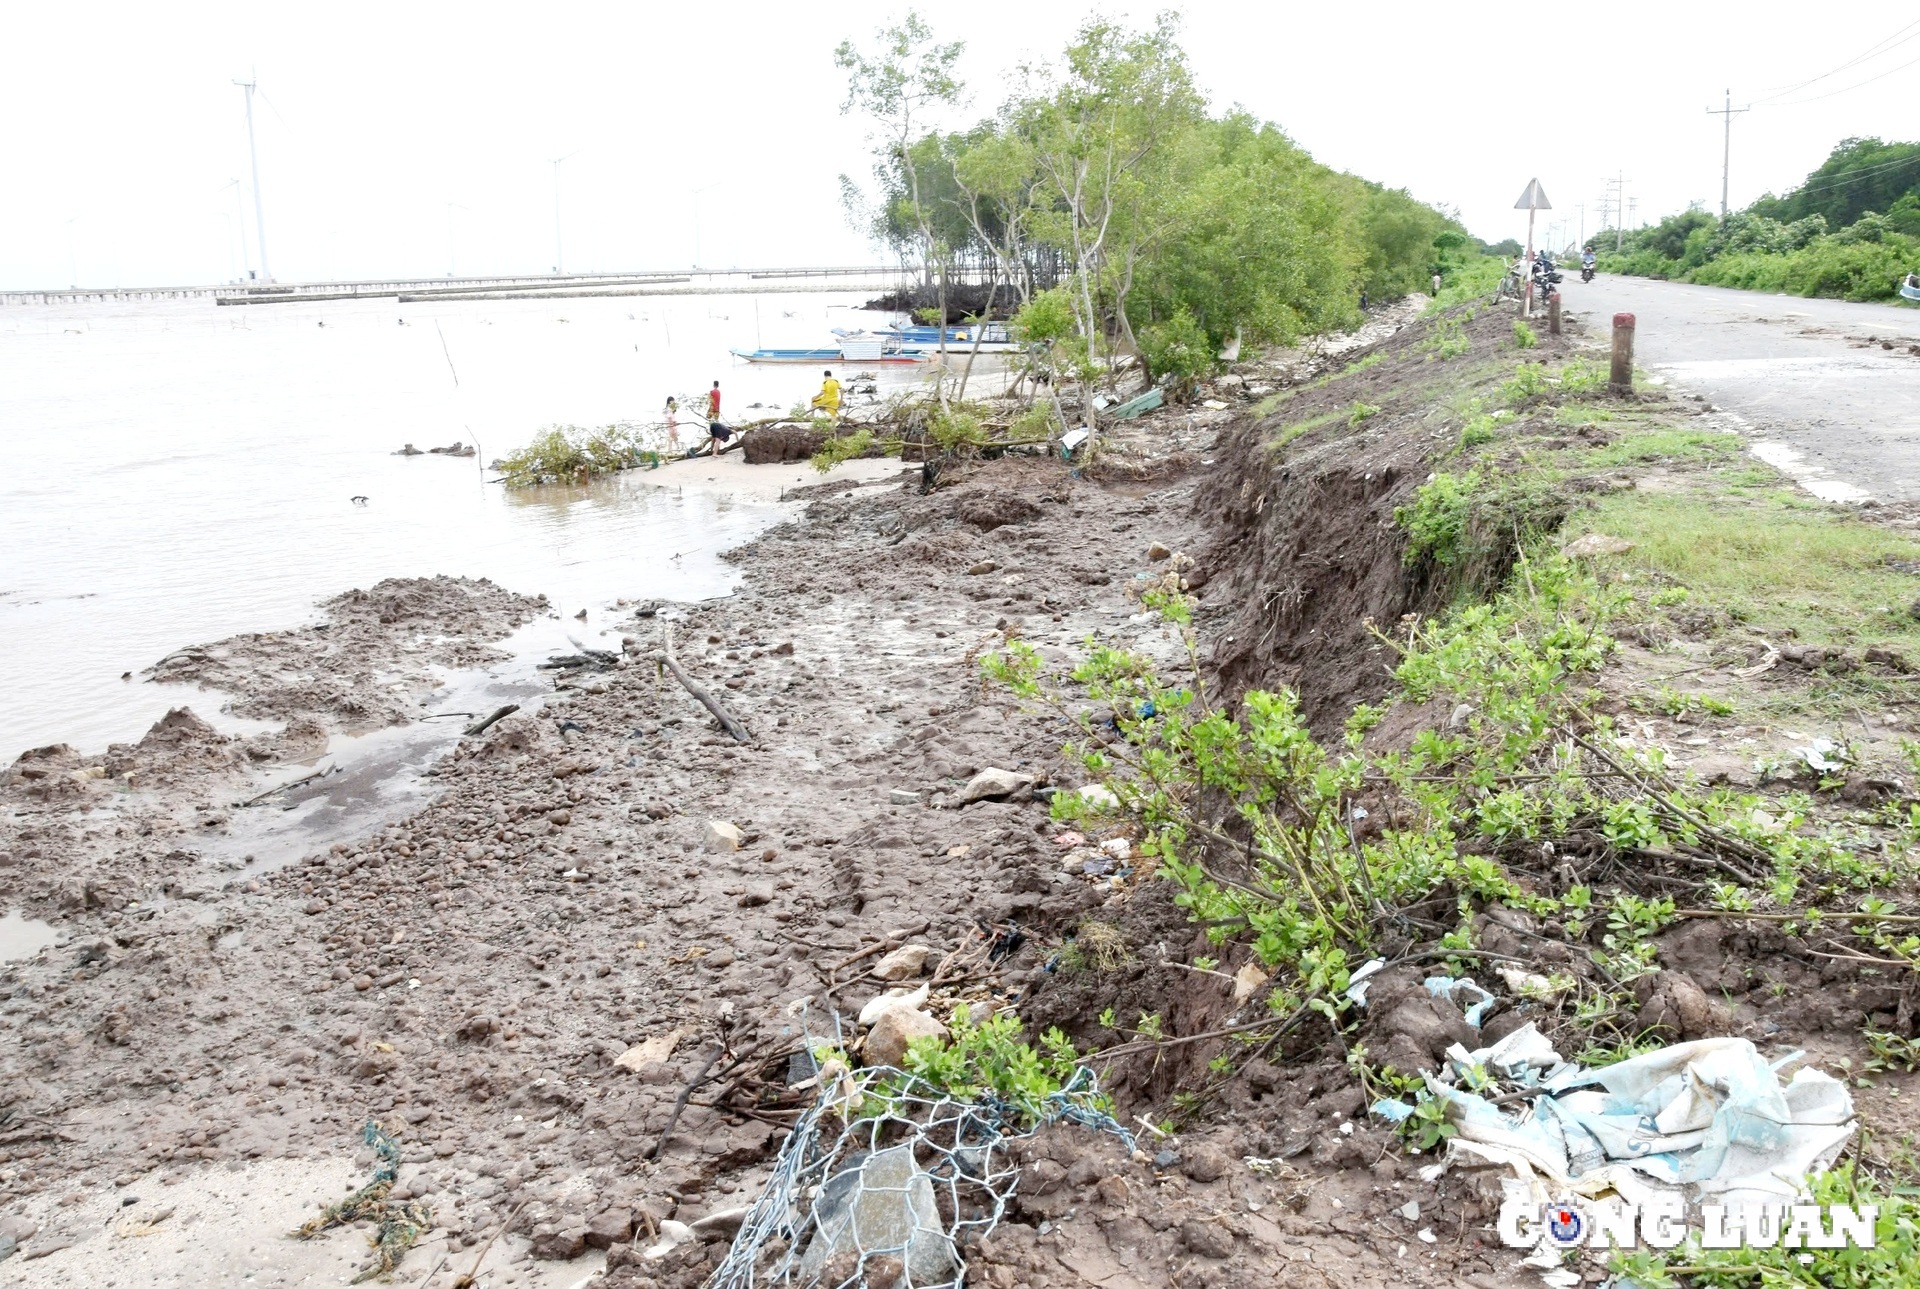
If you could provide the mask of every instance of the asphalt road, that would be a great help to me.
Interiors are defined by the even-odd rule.
[[[1564,305],[1579,314],[1596,335],[1605,337],[1616,311],[1637,315],[1637,365],[1681,390],[1699,394],[1727,413],[1751,440],[1756,454],[1793,475],[1809,490],[1831,500],[1920,501],[1920,350],[1920,308],[1812,299],[1605,275],[1582,285],[1575,260],[1562,285]]]

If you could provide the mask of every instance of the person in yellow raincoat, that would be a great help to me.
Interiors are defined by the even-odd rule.
[[[830,417],[837,420],[840,413],[841,403],[841,387],[829,369],[823,373],[824,379],[820,392],[811,400],[810,406],[823,411]]]

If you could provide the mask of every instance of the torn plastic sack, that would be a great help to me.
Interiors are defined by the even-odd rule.
[[[1857,1126],[1846,1085],[1817,1070],[1801,1067],[1783,1084],[1778,1071],[1799,1058],[1796,1052],[1769,1065],[1746,1039],[1718,1038],[1678,1044],[1595,1070],[1565,1062],[1531,1023],[1494,1045],[1468,1052],[1455,1045],[1444,1072],[1425,1076],[1428,1094],[1443,1101],[1457,1132],[1434,1176],[1464,1156],[1513,1168],[1518,1182],[1543,1203],[1557,1193],[1597,1196],[1613,1191],[1628,1199],[1681,1189],[1697,1201],[1734,1205],[1792,1200],[1805,1178],[1827,1170]],[[1381,1103],[1375,1111],[1397,1121],[1412,1111],[1405,1103]]]

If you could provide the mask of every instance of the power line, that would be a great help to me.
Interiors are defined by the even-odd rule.
[[[1897,30],[1877,43],[1861,54],[1817,76],[1790,86],[1777,87],[1758,102],[1765,104],[1784,97],[1856,66],[1880,53],[1920,36],[1920,21],[1916,21]]]
[[[1773,104],[1780,107],[1802,105],[1820,101],[1851,92],[1920,63],[1920,58],[1916,58],[1876,75],[1837,90],[1807,98],[1790,100]]]

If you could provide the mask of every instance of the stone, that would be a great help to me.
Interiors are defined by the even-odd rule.
[[[998,768],[990,767],[977,772],[966,785],[960,794],[960,804],[964,805],[979,800],[1005,797],[1032,783],[1033,776]]]
[[[1171,557],[1172,551],[1160,541],[1155,541],[1150,544],[1147,553],[1148,561],[1155,562],[1163,561]]]
[[[1083,801],[1096,810],[1117,810],[1120,805],[1119,798],[1109,789],[1099,784],[1088,784],[1081,787],[1078,792]]]
[[[607,1210],[590,1219],[586,1224],[585,1241],[588,1247],[606,1250],[616,1244],[622,1244],[632,1239],[635,1228],[631,1211],[623,1207],[615,1207]]]
[[[747,908],[759,907],[771,903],[774,898],[775,888],[771,881],[758,881],[749,883],[737,902],[740,907]]]
[[[677,1029],[654,1035],[640,1043],[632,1046],[615,1059],[614,1064],[619,1067],[637,1071],[648,1065],[666,1061],[672,1054],[683,1035],[681,1030]]]
[[[889,793],[889,803],[896,805],[917,805],[920,801],[920,795],[917,791],[901,789],[892,789]]]
[[[739,851],[744,842],[743,832],[729,821],[711,819],[706,822],[703,836],[704,844],[707,850],[717,852]]]
[[[1183,1246],[1196,1255],[1212,1259],[1226,1259],[1232,1254],[1234,1241],[1233,1232],[1215,1223],[1197,1220],[1187,1220],[1180,1225],[1180,1238]]]
[[[1233,1166],[1233,1159],[1217,1146],[1201,1144],[1189,1148],[1183,1152],[1180,1167],[1182,1172],[1191,1180],[1201,1183],[1210,1183],[1228,1174]]]
[[[864,1054],[866,1064],[899,1068],[903,1065],[909,1042],[914,1039],[924,1037],[947,1038],[948,1028],[928,1013],[909,1007],[891,1007],[882,1012],[867,1035]]]
[[[881,958],[872,973],[883,980],[896,981],[920,976],[931,951],[927,945],[909,944],[895,950]]]
[[[982,560],[969,567],[967,573],[971,576],[979,576],[993,573],[997,570],[998,566],[994,560]]]
[[[1627,540],[1600,533],[1589,533],[1561,547],[1561,554],[1565,557],[1575,559],[1588,559],[1627,553],[1635,548],[1635,544]]]
[[[931,1177],[915,1162],[910,1144],[878,1151],[827,1179],[813,1207],[818,1229],[803,1255],[795,1282],[803,1284],[819,1283],[829,1260],[843,1254],[865,1252],[869,1269],[880,1255],[900,1257],[912,1285],[936,1284],[953,1279],[957,1262],[953,1243],[940,1216]]]
[[[1677,971],[1661,971],[1639,977],[1634,983],[1634,992],[1640,1007],[1640,1023],[1643,1028],[1658,1031],[1688,1041],[1712,1036],[1726,1029],[1727,1021],[1724,1012],[1718,1011],[1699,985],[1689,977]]]

